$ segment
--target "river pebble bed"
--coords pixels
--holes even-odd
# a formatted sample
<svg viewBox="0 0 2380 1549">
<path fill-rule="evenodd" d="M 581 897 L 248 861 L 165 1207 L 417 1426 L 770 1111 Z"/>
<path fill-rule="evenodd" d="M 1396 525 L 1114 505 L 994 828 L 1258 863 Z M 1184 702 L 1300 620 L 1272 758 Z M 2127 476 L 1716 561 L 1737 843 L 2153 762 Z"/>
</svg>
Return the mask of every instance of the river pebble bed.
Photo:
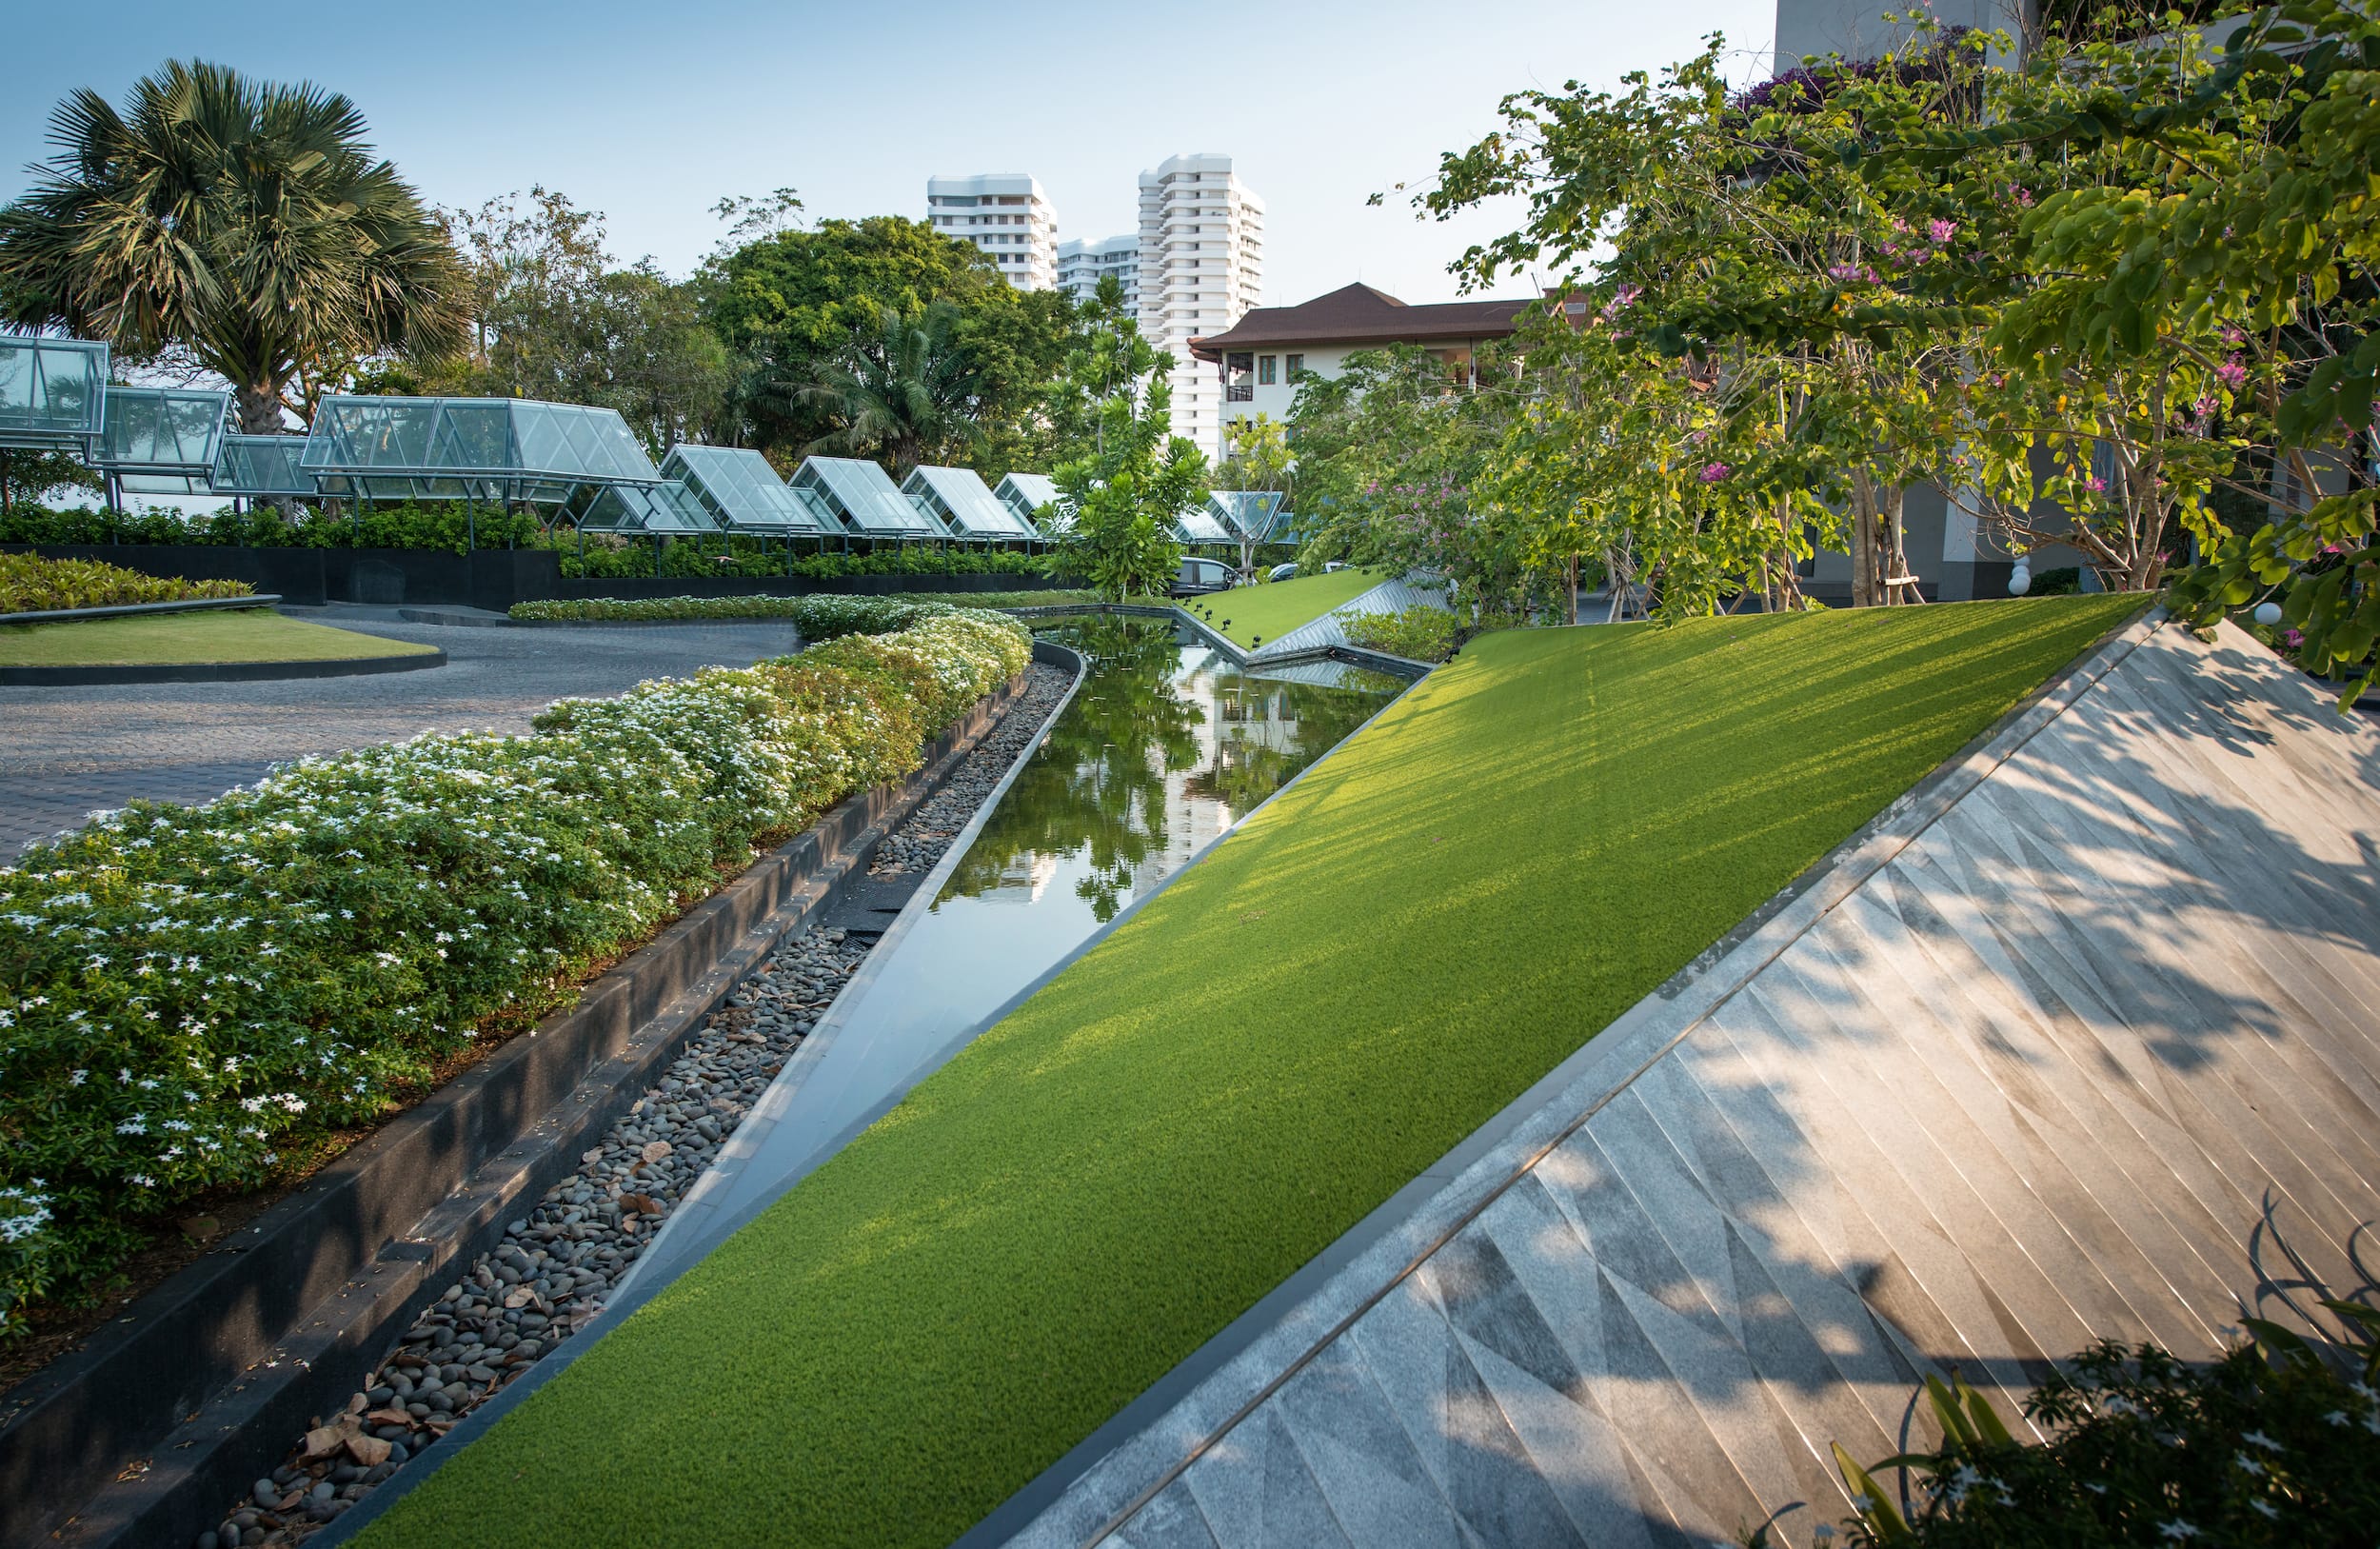
<svg viewBox="0 0 2380 1549">
<path fill-rule="evenodd" d="M 625 1115 L 582 1155 L 579 1170 L 548 1190 L 421 1316 L 340 1413 L 319 1418 L 274 1469 L 195 1539 L 195 1549 L 294 1544 L 329 1523 L 446 1434 L 459 1420 L 596 1318 L 605 1300 L 864 959 L 875 937 L 813 926 L 784 940 L 728 996 Z M 929 871 L 1016 760 L 1031 748 L 1072 681 L 1070 674 L 1039 665 L 1029 668 L 1026 691 L 934 796 L 912 811 L 879 845 L 868 871 L 880 878 Z"/>
</svg>

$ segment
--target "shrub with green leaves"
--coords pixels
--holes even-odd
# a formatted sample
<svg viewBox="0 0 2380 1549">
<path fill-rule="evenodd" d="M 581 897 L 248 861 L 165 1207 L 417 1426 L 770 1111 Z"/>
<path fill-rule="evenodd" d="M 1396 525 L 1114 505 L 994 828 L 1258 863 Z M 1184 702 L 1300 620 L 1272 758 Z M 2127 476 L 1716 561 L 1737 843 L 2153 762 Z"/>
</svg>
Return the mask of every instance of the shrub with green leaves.
<svg viewBox="0 0 2380 1549">
<path fill-rule="evenodd" d="M 209 1190 L 260 1186 L 421 1091 L 477 1037 L 517 1027 L 572 998 L 582 978 L 709 892 L 764 846 L 800 830 L 835 801 L 914 768 L 929 737 L 1030 661 L 1030 634 L 1002 615 L 943 609 L 884 638 L 856 636 L 751 666 L 645 684 L 616 699 L 558 701 L 526 736 L 436 734 L 285 765 L 259 784 L 195 808 L 140 802 L 30 851 L 0 875 L 0 1328 L 18 1328 L 30 1300 L 89 1295 L 169 1208 Z"/>
<path fill-rule="evenodd" d="M 151 576 L 97 561 L 46 558 L 27 553 L 0 553 L 0 614 L 76 609 L 167 602 L 244 597 L 253 593 L 248 583 L 220 580 L 197 581 Z"/>
<path fill-rule="evenodd" d="M 1418 604 L 1395 613 L 1341 611 L 1334 615 L 1351 644 L 1414 661 L 1437 662 L 1445 660 L 1455 647 L 1458 624 L 1454 614 L 1443 608 Z"/>
<path fill-rule="evenodd" d="M 2025 1401 L 2025 1413 L 2049 1438 L 2030 1445 L 2013 1438 L 1984 1399 L 1962 1381 L 1928 1380 L 1927 1399 L 1945 1440 L 1935 1451 L 1905 1454 L 1863 1469 L 1837 1445 L 1835 1455 L 1860 1514 L 1844 1527 L 1854 1544 L 1928 1546 L 1932 1549 L 2065 1549 L 2186 1544 L 2259 1549 L 2370 1542 L 2380 1512 L 2380 1314 L 2357 1302 L 2325 1301 L 2361 1338 L 2359 1346 L 2316 1345 L 2270 1321 L 2247 1320 L 2252 1337 L 2211 1362 L 2184 1363 L 2154 1345 L 2098 1344 L 2051 1375 Z M 1906 1501 L 1878 1479 L 1899 1466 L 1914 1475 L 1914 1492 Z"/>
</svg>

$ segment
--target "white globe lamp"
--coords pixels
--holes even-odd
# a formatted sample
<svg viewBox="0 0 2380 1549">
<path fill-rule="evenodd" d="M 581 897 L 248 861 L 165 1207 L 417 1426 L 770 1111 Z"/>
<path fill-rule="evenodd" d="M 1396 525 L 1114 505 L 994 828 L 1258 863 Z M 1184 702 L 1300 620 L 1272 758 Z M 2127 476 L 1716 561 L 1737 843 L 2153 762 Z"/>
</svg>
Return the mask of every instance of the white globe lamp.
<svg viewBox="0 0 2380 1549">
<path fill-rule="evenodd" d="M 2282 620 L 2282 608 L 2275 603 L 2268 601 L 2254 607 L 2251 617 L 2257 625 L 2269 627 L 2277 626 Z"/>
</svg>

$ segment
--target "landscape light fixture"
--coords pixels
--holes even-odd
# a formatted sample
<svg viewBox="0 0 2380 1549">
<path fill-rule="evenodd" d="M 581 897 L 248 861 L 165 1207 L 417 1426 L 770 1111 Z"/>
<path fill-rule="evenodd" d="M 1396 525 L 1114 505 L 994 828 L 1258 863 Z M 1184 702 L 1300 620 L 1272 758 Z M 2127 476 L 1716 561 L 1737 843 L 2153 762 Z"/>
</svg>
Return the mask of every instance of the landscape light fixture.
<svg viewBox="0 0 2380 1549">
<path fill-rule="evenodd" d="M 2252 617 L 2258 625 L 2268 627 L 2277 626 L 2282 620 L 2282 610 L 2279 605 L 2271 601 L 2260 604 L 2253 611 Z"/>
</svg>

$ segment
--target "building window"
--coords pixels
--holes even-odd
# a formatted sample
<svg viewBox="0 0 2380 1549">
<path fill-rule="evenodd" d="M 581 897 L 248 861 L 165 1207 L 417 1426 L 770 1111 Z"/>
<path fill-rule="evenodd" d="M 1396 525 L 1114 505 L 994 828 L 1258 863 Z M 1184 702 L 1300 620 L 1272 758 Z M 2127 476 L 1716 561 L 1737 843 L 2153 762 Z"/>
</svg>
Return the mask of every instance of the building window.
<svg viewBox="0 0 2380 1549">
<path fill-rule="evenodd" d="M 1259 357 L 1258 367 L 1258 384 L 1261 386 L 1276 385 L 1278 357 L 1269 354 Z"/>
<path fill-rule="evenodd" d="M 1292 353 L 1285 357 L 1286 375 L 1293 383 L 1296 376 L 1305 368 L 1304 362 L 1305 358 L 1302 353 Z"/>
<path fill-rule="evenodd" d="M 1228 378 L 1226 399 L 1233 402 L 1245 402 L 1253 399 L 1254 389 L 1253 376 L 1254 361 L 1252 352 L 1229 352 L 1226 357 Z"/>
</svg>

